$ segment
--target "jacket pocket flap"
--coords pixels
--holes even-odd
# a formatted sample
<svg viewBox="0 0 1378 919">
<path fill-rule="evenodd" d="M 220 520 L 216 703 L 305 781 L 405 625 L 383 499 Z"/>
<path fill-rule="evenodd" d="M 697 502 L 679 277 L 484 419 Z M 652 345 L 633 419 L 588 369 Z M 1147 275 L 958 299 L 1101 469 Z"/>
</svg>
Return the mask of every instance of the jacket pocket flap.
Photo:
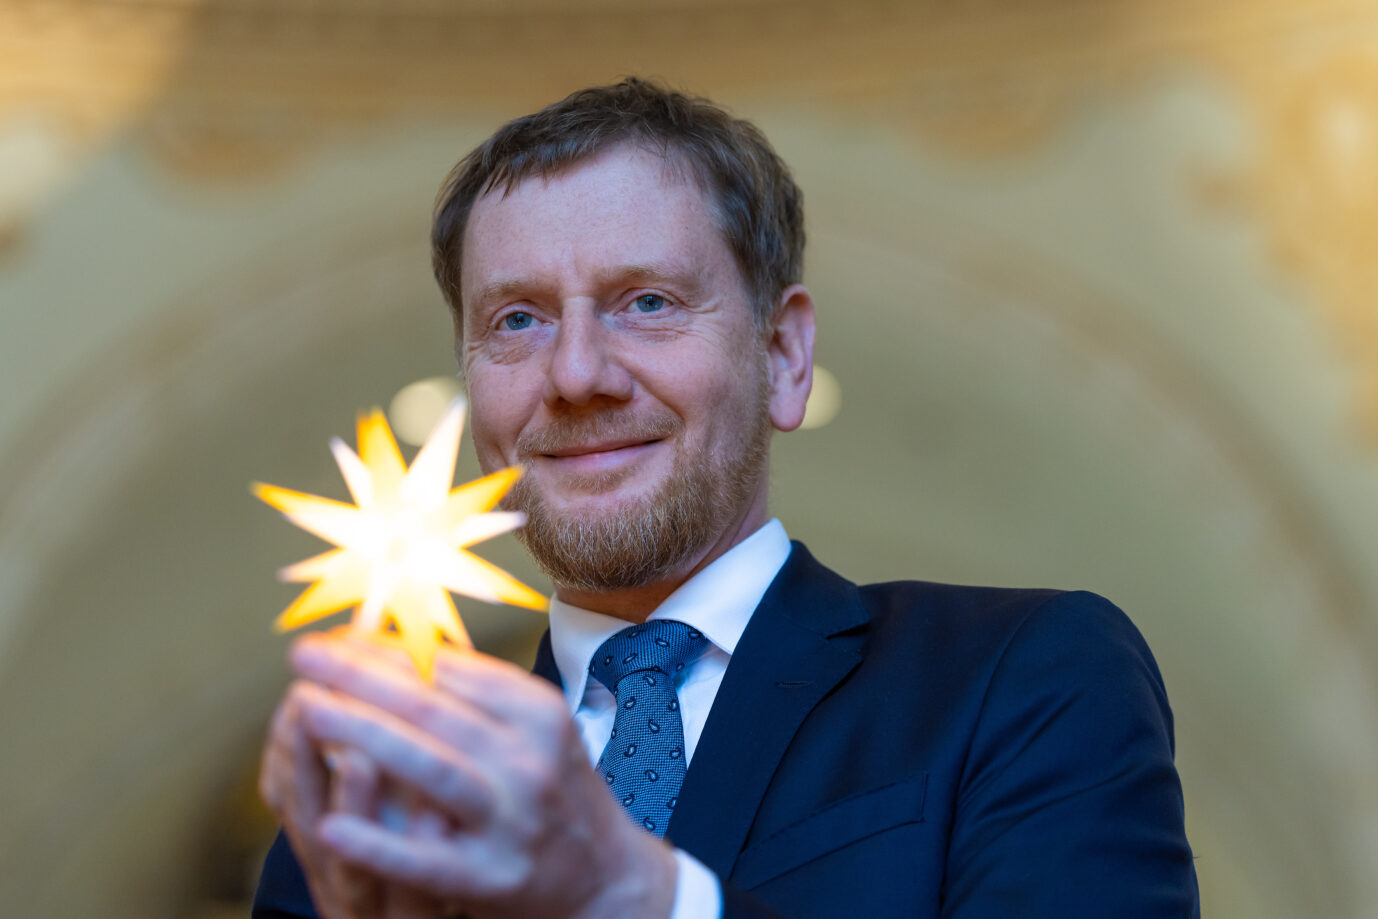
<svg viewBox="0 0 1378 919">
<path fill-rule="evenodd" d="M 751 845 L 738 856 L 731 874 L 731 882 L 745 888 L 757 886 L 815 859 L 892 827 L 923 821 L 928 772 L 922 771 L 902 780 L 843 798 Z"/>
</svg>

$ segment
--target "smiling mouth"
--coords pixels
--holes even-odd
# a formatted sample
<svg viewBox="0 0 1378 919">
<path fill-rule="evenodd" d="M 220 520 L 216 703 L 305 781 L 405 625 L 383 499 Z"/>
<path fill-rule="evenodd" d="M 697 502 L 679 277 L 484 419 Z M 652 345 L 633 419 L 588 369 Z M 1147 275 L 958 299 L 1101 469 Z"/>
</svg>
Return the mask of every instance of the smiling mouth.
<svg viewBox="0 0 1378 919">
<path fill-rule="evenodd" d="M 573 446 L 554 451 L 538 454 L 545 458 L 554 459 L 565 459 L 611 453 L 647 446 L 661 441 L 657 439 L 645 440 L 638 439 L 632 440 Z"/>
<path fill-rule="evenodd" d="M 551 469 L 562 469 L 567 472 L 608 470 L 614 468 L 628 469 L 642 456 L 654 451 L 658 444 L 671 442 L 683 429 L 683 423 L 669 412 L 632 416 L 626 409 L 614 410 L 599 409 L 588 413 L 560 414 L 542 426 L 520 433 L 515 444 L 517 458 L 526 463 L 549 463 Z"/>
</svg>

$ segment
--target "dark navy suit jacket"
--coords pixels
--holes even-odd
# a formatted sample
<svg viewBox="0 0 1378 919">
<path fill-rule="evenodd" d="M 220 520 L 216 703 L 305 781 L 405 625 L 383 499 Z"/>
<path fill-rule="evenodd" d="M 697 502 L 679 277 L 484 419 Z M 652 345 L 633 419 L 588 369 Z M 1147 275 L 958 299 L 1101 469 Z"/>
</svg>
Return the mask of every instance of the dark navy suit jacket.
<svg viewBox="0 0 1378 919">
<path fill-rule="evenodd" d="M 916 582 L 856 586 L 821 565 L 798 543 L 751 619 L 732 657 L 693 758 L 666 836 L 720 875 L 727 917 L 947 917 L 953 919 L 1200 916 L 1194 865 L 1184 832 L 1182 792 L 1174 766 L 1171 716 L 1160 675 L 1138 631 L 1116 607 L 1094 594 L 965 587 Z M 266 863 L 253 916 L 314 916 L 300 873 L 281 835 Z M 547 637 L 537 657 L 536 672 L 559 682 Z"/>
</svg>

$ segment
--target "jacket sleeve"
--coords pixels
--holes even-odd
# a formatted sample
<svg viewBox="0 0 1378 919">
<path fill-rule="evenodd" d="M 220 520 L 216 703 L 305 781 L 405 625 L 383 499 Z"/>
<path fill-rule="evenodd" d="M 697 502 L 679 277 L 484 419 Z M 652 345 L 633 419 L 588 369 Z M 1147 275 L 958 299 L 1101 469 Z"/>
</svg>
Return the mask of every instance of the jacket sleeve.
<svg viewBox="0 0 1378 919">
<path fill-rule="evenodd" d="M 1152 919 L 1199 917 L 1199 899 L 1192 855 L 1185 836 L 1182 790 L 1173 761 L 1174 747 L 1171 713 L 1157 667 L 1139 632 L 1115 606 L 1092 593 L 1059 594 L 1027 617 L 1014 631 L 992 673 L 968 750 L 949 842 L 941 915 L 947 919 L 1091 916 Z"/>
<path fill-rule="evenodd" d="M 308 890 L 304 875 L 283 833 L 280 830 L 268 853 L 255 895 L 251 913 L 252 919 L 317 919 L 317 915 Z"/>
<path fill-rule="evenodd" d="M 723 881 L 722 887 L 723 895 L 723 919 L 787 919 L 755 896 L 735 886 Z"/>
<path fill-rule="evenodd" d="M 284 834 L 280 830 L 268 853 L 252 906 L 251 919 L 318 919 L 304 877 Z M 784 919 L 780 915 L 760 901 L 736 887 L 723 884 L 724 919 Z"/>
</svg>

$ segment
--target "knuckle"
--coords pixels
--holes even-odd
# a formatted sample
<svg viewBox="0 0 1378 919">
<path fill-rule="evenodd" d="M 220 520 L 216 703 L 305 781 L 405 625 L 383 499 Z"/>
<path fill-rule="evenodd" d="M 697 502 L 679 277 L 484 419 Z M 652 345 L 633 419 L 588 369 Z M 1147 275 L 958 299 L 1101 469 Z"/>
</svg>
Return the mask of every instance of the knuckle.
<svg viewBox="0 0 1378 919">
<path fill-rule="evenodd" d="M 462 812 L 468 812 L 470 797 L 468 783 L 463 781 L 453 772 L 446 772 L 434 785 L 434 796 L 437 802 L 448 810 Z"/>
<path fill-rule="evenodd" d="M 294 717 L 294 713 L 289 699 L 284 698 L 275 711 L 269 724 L 268 739 L 269 744 L 285 742 L 291 733 Z"/>
<path fill-rule="evenodd" d="M 314 687 L 307 681 L 298 678 L 290 683 L 285 692 L 281 708 L 287 710 L 294 716 L 300 707 L 307 701 Z"/>
<path fill-rule="evenodd" d="M 584 752 L 579 732 L 572 718 L 570 718 L 561 700 L 561 711 L 557 714 L 553 714 L 548 729 L 548 734 L 552 739 L 554 748 L 557 756 L 566 751 L 573 751 L 582 755 Z"/>
<path fill-rule="evenodd" d="M 258 791 L 261 798 L 268 807 L 275 812 L 281 812 L 283 803 L 282 784 L 280 776 L 280 757 L 270 748 L 265 751 L 260 764 L 258 779 Z"/>
<path fill-rule="evenodd" d="M 563 696 L 557 694 L 552 696 L 543 691 L 533 696 L 528 706 L 531 727 L 544 738 L 553 740 L 562 745 L 573 728 L 573 722 Z"/>
<path fill-rule="evenodd" d="M 271 781 L 266 773 L 261 773 L 258 785 L 259 796 L 270 810 L 277 814 L 281 809 L 281 799 L 275 783 Z"/>
<path fill-rule="evenodd" d="M 419 751 L 409 753 L 409 757 L 412 761 L 412 770 L 422 788 L 437 790 L 436 793 L 450 789 L 454 784 L 453 772 L 449 764 L 437 757 L 425 754 Z"/>
<path fill-rule="evenodd" d="M 415 700 L 409 708 L 408 719 L 418 726 L 428 729 L 432 729 L 441 724 L 446 713 L 444 706 L 435 698 L 428 695 Z"/>
<path fill-rule="evenodd" d="M 526 758 L 521 769 L 524 782 L 536 799 L 543 804 L 551 804 L 563 795 L 563 781 L 564 773 L 557 762 L 548 756 L 534 755 Z"/>
</svg>

